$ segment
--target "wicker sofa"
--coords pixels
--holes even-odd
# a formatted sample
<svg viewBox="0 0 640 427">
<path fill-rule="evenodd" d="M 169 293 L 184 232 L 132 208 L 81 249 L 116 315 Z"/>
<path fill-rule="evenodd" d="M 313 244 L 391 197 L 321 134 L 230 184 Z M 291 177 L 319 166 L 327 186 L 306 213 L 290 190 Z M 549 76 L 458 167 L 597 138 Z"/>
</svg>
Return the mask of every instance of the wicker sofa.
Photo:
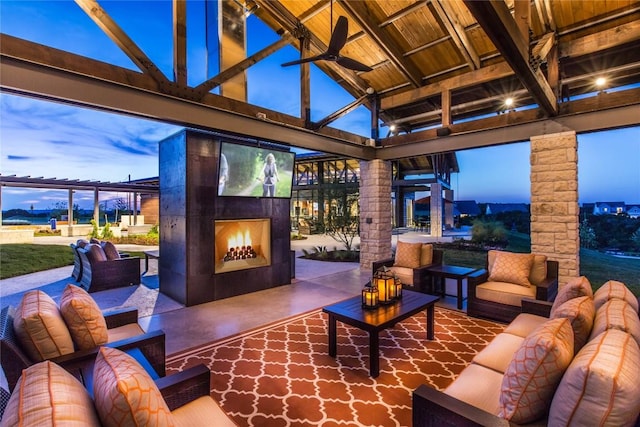
<svg viewBox="0 0 640 427">
<path fill-rule="evenodd" d="M 473 360 L 445 390 L 439 391 L 423 384 L 413 392 L 413 426 L 536 425 L 602 425 L 631 426 L 637 423 L 640 412 L 640 384 L 637 380 L 637 372 L 640 368 L 640 320 L 638 316 L 638 299 L 620 282 L 608 282 L 594 294 L 586 278 L 576 278 L 563 287 L 554 303 L 525 299 L 522 305 L 522 312 L 484 349 L 475 356 Z"/>
<path fill-rule="evenodd" d="M 553 301 L 557 293 L 558 287 L 558 262 L 547 259 L 545 255 L 531 254 L 524 254 L 490 250 L 487 254 L 485 268 L 471 274 L 468 278 L 468 296 L 467 315 L 491 319 L 509 323 L 521 312 L 521 302 L 523 298 L 531 298 L 543 301 Z"/>
<path fill-rule="evenodd" d="M 95 243 L 90 243 L 83 248 L 77 247 L 76 250 L 78 252 L 82 265 L 82 270 L 80 282 L 81 286 L 89 292 L 95 292 L 115 288 L 133 285 L 140 284 L 141 280 L 140 261 L 140 257 L 122 257 L 109 241 L 108 244 L 102 245 Z"/>
<path fill-rule="evenodd" d="M 409 243 L 398 241 L 395 256 L 387 259 L 376 261 L 372 263 L 372 274 L 385 267 L 393 274 L 399 278 L 404 288 L 424 293 L 432 293 L 432 279 L 428 272 L 428 268 L 437 265 L 441 265 L 443 261 L 443 250 L 434 249 L 432 244 L 413 243 Z"/>
</svg>

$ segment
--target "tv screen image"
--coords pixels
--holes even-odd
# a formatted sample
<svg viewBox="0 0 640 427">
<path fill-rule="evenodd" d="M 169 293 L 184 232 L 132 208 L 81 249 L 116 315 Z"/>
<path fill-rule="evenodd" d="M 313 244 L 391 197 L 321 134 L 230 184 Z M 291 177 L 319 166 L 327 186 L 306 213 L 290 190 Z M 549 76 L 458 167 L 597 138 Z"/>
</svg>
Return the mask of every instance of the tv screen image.
<svg viewBox="0 0 640 427">
<path fill-rule="evenodd" d="M 221 144 L 218 174 L 218 196 L 258 197 L 291 198 L 295 153 L 283 151 L 262 147 L 230 143 L 222 141 Z"/>
</svg>

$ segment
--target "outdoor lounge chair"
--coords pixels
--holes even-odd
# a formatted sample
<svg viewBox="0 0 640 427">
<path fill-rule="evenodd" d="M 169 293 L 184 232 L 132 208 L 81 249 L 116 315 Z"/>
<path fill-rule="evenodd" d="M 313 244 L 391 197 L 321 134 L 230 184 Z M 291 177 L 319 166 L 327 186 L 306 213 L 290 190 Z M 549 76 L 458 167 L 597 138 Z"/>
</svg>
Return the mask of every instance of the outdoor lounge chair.
<svg viewBox="0 0 640 427">
<path fill-rule="evenodd" d="M 74 267 L 72 272 L 72 276 L 78 283 L 82 277 L 82 263 L 79 252 L 78 252 L 77 248 L 84 248 L 89 242 L 83 239 L 79 239 L 76 243 L 71 243 L 70 246 L 74 254 Z"/>
<path fill-rule="evenodd" d="M 109 252 L 105 251 L 101 245 L 92 243 L 82 248 L 76 248 L 82 264 L 82 274 L 80 282 L 81 286 L 89 292 L 94 292 L 137 284 L 141 282 L 140 261 L 140 257 L 121 257 L 116 250 L 112 251 L 113 255 L 107 256 Z"/>
<path fill-rule="evenodd" d="M 396 250 L 396 257 L 378 261 L 372 262 L 372 275 L 382 268 L 387 267 L 390 272 L 399 278 L 404 288 L 424 293 L 432 293 L 432 278 L 427 268 L 442 264 L 443 260 L 443 250 L 433 249 L 433 245 L 429 244 L 413 244 L 399 241 Z M 408 261 L 404 255 L 408 252 L 415 252 L 414 262 Z"/>
</svg>

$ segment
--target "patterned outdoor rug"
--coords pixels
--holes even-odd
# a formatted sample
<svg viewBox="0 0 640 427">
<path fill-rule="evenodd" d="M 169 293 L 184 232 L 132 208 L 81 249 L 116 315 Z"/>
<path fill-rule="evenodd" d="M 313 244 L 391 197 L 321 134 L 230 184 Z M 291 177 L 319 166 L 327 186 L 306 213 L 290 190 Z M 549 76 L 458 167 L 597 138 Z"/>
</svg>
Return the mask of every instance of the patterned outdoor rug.
<svg viewBox="0 0 640 427">
<path fill-rule="evenodd" d="M 212 372 L 212 395 L 240 426 L 411 426 L 411 392 L 422 383 L 441 389 L 451 383 L 476 354 L 504 329 L 504 325 L 468 317 L 463 313 L 441 308 L 435 308 L 435 341 L 426 340 L 424 312 L 398 324 L 392 329 L 380 333 L 380 376 L 374 379 L 369 376 L 368 333 L 338 322 L 338 354 L 336 359 L 328 356 L 327 315 L 317 311 L 168 357 L 167 375 L 201 363 L 207 365 Z"/>
</svg>

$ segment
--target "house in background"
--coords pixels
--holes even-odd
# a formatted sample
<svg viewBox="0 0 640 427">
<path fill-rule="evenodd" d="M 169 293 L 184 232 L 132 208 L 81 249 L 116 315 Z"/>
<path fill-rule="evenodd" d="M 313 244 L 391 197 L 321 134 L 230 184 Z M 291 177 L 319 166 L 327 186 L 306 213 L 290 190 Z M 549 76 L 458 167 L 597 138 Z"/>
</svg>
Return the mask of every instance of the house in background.
<svg viewBox="0 0 640 427">
<path fill-rule="evenodd" d="M 481 212 L 479 207 L 475 200 L 467 200 L 463 201 L 454 201 L 454 217 L 458 217 L 462 218 L 467 217 L 475 217 L 480 216 Z"/>
<path fill-rule="evenodd" d="M 595 215 L 620 214 L 626 212 L 626 206 L 625 202 L 596 202 L 592 213 Z"/>
<path fill-rule="evenodd" d="M 626 212 L 630 218 L 631 218 L 635 219 L 640 218 L 640 205 L 628 205 L 627 208 Z"/>
</svg>

